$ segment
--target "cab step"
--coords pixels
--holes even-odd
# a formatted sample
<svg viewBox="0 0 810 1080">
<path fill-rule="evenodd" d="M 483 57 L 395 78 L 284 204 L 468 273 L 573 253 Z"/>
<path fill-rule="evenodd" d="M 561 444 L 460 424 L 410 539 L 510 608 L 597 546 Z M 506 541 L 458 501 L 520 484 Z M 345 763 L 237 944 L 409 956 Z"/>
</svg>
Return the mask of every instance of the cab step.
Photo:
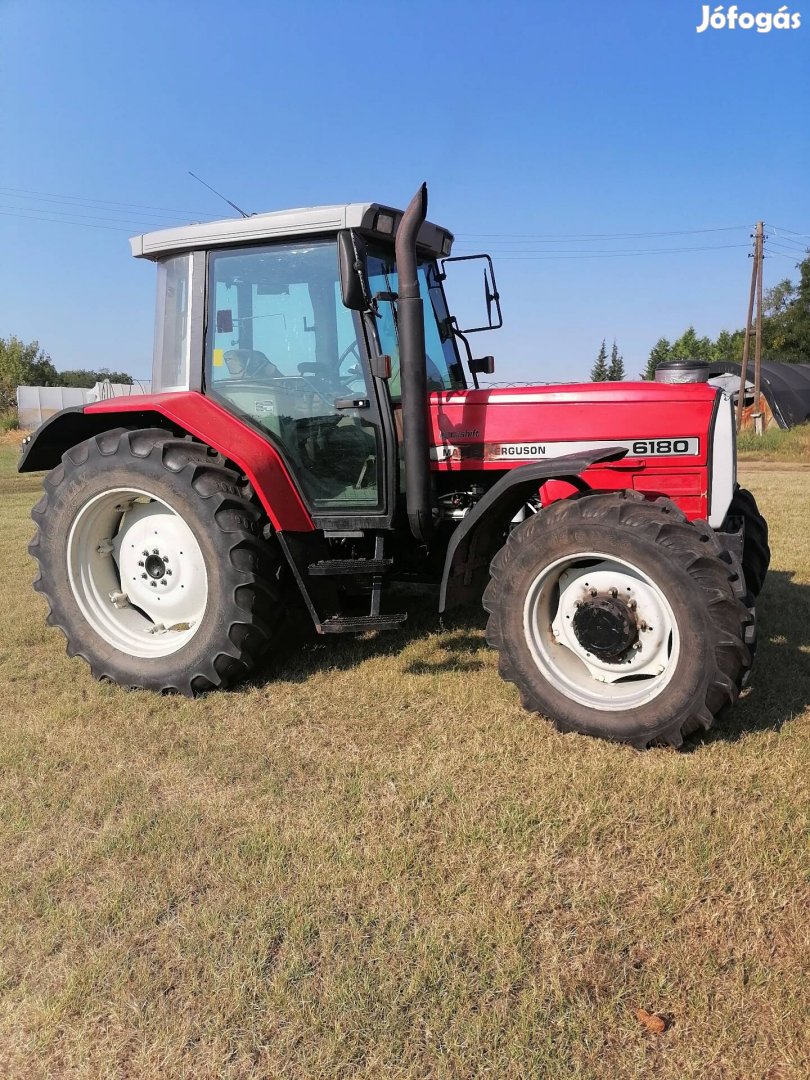
<svg viewBox="0 0 810 1080">
<path fill-rule="evenodd" d="M 319 633 L 341 633 L 362 632 L 372 630 L 387 630 L 394 629 L 402 625 L 407 619 L 407 613 L 382 614 L 348 617 L 339 615 L 330 617 L 320 624 Z"/>
<path fill-rule="evenodd" d="M 389 558 L 322 560 L 309 564 L 307 568 L 308 576 L 371 576 L 384 573 L 391 569 L 394 560 Z"/>
</svg>

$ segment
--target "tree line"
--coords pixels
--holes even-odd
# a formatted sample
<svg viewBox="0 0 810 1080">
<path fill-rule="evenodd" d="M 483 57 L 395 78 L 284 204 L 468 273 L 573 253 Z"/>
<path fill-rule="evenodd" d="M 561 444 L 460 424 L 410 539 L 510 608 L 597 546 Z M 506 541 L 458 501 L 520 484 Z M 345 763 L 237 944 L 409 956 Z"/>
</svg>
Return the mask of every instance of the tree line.
<svg viewBox="0 0 810 1080">
<path fill-rule="evenodd" d="M 797 283 L 786 278 L 765 292 L 763 299 L 762 339 L 762 357 L 765 361 L 791 363 L 810 363 L 810 253 L 798 265 L 800 275 Z M 639 373 L 639 379 L 652 380 L 658 365 L 664 361 L 677 358 L 703 359 L 709 362 L 722 361 L 741 362 L 745 329 L 722 330 L 716 339 L 698 335 L 693 325 L 689 327 L 673 342 L 664 337 L 659 338 L 650 352 L 645 369 Z M 609 363 L 604 339 L 591 372 L 592 381 L 617 381 L 624 378 L 624 365 L 614 367 L 614 359 L 618 354 L 615 342 Z"/>
<path fill-rule="evenodd" d="M 75 369 L 58 372 L 50 356 L 41 348 L 38 341 L 26 343 L 13 335 L 7 338 L 0 338 L 0 409 L 6 410 L 16 408 L 16 391 L 18 386 L 25 385 L 90 388 L 96 383 L 106 379 L 115 383 L 132 384 L 133 380 L 127 373 L 107 370 Z"/>
</svg>

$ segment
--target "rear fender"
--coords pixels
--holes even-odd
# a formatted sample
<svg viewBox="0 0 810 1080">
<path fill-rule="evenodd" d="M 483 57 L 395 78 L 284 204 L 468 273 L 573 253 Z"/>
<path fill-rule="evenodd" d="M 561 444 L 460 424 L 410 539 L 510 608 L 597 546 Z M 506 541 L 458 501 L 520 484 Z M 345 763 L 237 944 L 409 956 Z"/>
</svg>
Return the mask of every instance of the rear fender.
<svg viewBox="0 0 810 1080">
<path fill-rule="evenodd" d="M 60 463 L 63 454 L 73 446 L 105 431 L 120 427 L 132 429 L 162 427 L 171 432 L 190 435 L 217 451 L 234 463 L 250 482 L 276 530 L 309 532 L 315 529 L 311 517 L 280 455 L 267 439 L 209 398 L 194 392 L 179 392 L 163 395 L 116 398 L 64 410 L 56 414 L 25 440 L 18 468 L 20 472 L 52 469 Z"/>
<path fill-rule="evenodd" d="M 439 608 L 440 612 L 459 605 L 476 593 L 499 545 L 500 537 L 515 515 L 538 490 L 541 485 L 551 479 L 564 481 L 578 491 L 589 491 L 589 486 L 580 474 L 594 465 L 619 461 L 628 451 L 621 447 L 608 447 L 555 458 L 518 467 L 507 472 L 478 502 L 453 533 L 447 551 L 441 585 Z"/>
<path fill-rule="evenodd" d="M 85 414 L 85 406 L 76 406 L 63 409 L 44 421 L 38 429 L 23 440 L 18 468 L 19 472 L 45 471 L 56 467 L 68 449 L 101 433 L 117 427 L 140 428 L 166 427 L 170 432 L 173 428 L 160 413 L 147 411 L 120 416 L 113 413 Z"/>
</svg>

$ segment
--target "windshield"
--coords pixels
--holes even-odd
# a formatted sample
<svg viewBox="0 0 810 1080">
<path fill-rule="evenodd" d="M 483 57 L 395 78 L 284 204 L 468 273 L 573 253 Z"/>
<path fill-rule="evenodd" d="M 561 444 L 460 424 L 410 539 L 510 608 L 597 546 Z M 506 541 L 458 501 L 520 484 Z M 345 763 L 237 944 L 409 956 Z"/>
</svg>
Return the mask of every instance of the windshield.
<svg viewBox="0 0 810 1080">
<path fill-rule="evenodd" d="M 435 270 L 435 262 L 424 262 L 418 266 L 418 278 L 425 316 L 425 342 L 428 391 L 464 389 L 465 383 L 454 340 L 447 321 L 448 314 L 442 289 Z M 379 317 L 376 322 L 382 352 L 391 356 L 392 374 L 388 385 L 392 400 L 397 401 L 401 398 L 399 342 L 394 303 L 380 300 L 378 307 Z M 387 251 L 381 248 L 371 248 L 368 258 L 368 275 L 371 294 L 398 292 L 398 279 L 393 251 Z"/>
</svg>

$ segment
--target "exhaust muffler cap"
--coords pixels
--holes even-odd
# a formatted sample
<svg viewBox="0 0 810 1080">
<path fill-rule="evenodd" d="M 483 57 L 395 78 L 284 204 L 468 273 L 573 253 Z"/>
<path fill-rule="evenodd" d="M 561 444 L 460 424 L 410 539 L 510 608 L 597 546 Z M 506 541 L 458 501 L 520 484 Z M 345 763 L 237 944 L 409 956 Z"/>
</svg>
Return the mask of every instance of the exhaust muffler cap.
<svg viewBox="0 0 810 1080">
<path fill-rule="evenodd" d="M 657 366 L 655 373 L 655 382 L 675 384 L 708 382 L 709 376 L 709 362 L 700 359 L 682 358 L 664 361 Z"/>
</svg>

